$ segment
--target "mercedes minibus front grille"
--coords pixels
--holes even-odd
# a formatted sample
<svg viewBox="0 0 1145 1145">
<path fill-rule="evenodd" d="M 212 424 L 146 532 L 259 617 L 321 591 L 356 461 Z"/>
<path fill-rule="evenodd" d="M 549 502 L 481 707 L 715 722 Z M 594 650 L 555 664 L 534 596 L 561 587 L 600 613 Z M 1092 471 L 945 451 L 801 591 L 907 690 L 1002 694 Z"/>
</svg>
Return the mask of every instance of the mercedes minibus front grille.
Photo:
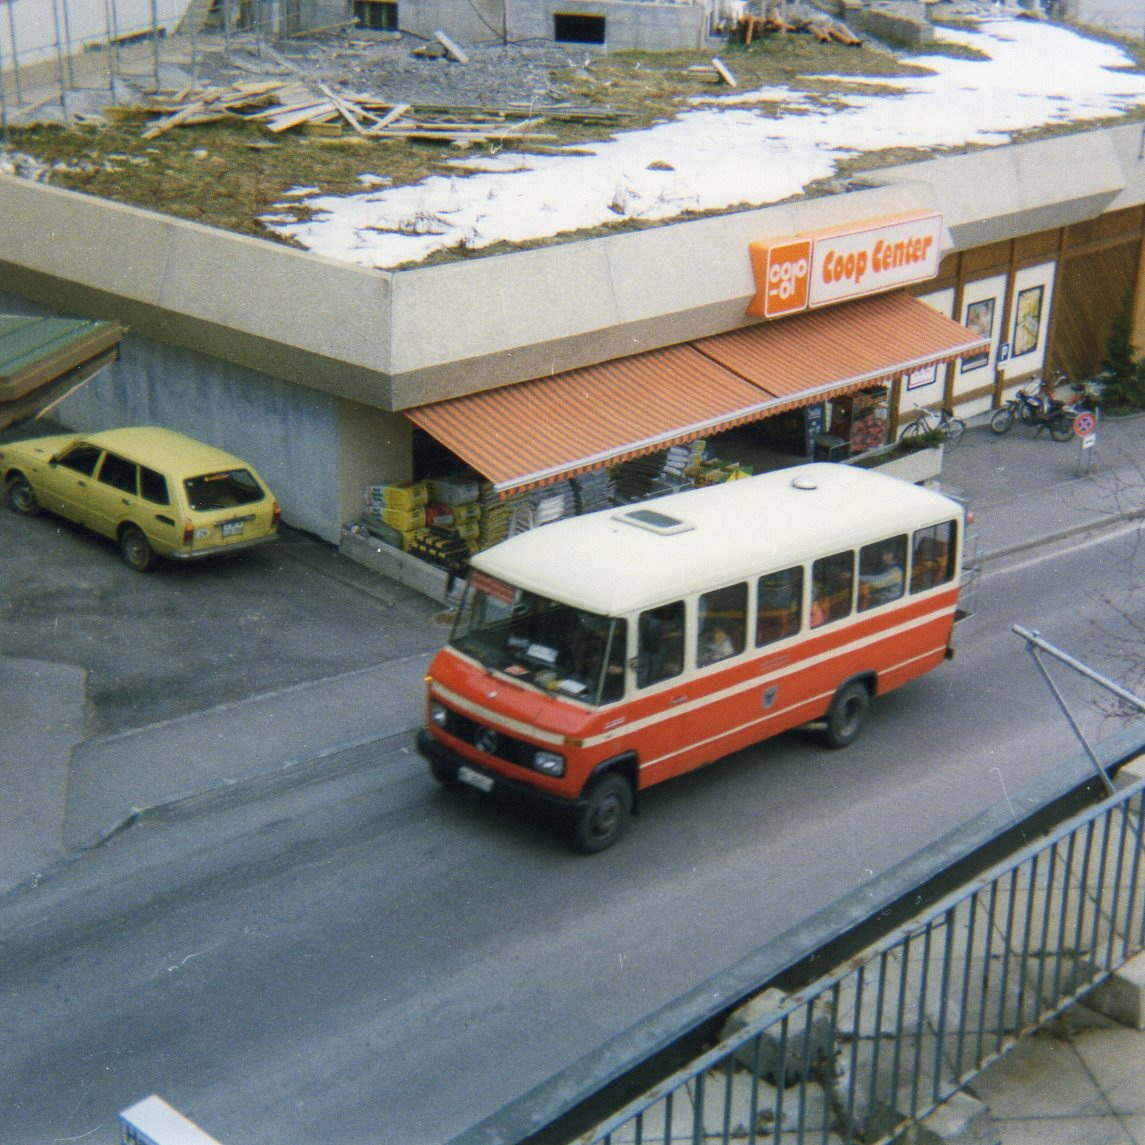
<svg viewBox="0 0 1145 1145">
<path fill-rule="evenodd" d="M 531 768 L 536 746 L 506 735 L 445 706 L 446 716 L 445 731 L 457 738 L 497 758 L 519 766 Z"/>
</svg>

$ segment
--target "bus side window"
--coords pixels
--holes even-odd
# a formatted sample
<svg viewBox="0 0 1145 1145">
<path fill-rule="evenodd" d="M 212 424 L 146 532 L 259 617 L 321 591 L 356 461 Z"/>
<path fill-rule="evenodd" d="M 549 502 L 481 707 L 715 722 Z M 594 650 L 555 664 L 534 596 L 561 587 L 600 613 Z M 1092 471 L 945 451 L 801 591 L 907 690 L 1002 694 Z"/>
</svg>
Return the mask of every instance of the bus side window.
<svg viewBox="0 0 1145 1145">
<path fill-rule="evenodd" d="M 859 607 L 861 611 L 898 600 L 905 592 L 905 580 L 907 536 L 904 534 L 861 547 L 859 551 Z"/>
<path fill-rule="evenodd" d="M 910 588 L 912 593 L 924 591 L 950 581 L 954 574 L 955 536 L 956 522 L 951 521 L 919 530 L 913 534 Z"/>
<path fill-rule="evenodd" d="M 740 583 L 703 594 L 698 597 L 697 609 L 699 620 L 696 653 L 696 665 L 702 667 L 741 653 L 745 644 L 747 600 L 747 583 Z"/>
<path fill-rule="evenodd" d="M 851 612 L 854 570 L 854 552 L 850 550 L 816 560 L 812 565 L 812 596 L 810 616 L 811 627 L 816 627 L 847 617 Z"/>
<path fill-rule="evenodd" d="M 638 625 L 638 641 L 636 674 L 638 687 L 646 687 L 678 675 L 683 669 L 685 613 L 683 600 L 640 613 Z"/>
<path fill-rule="evenodd" d="M 762 646 L 793 634 L 799 630 L 802 603 L 803 567 L 797 566 L 782 571 L 768 574 L 760 578 L 757 584 L 757 606 L 756 647 Z"/>
</svg>

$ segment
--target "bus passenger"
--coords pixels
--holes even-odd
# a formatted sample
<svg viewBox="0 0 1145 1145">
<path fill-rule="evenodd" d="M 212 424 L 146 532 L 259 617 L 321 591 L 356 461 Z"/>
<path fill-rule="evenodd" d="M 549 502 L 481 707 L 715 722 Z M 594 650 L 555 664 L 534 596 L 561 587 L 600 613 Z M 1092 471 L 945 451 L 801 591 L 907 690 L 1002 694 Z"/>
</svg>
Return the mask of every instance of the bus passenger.
<svg viewBox="0 0 1145 1145">
<path fill-rule="evenodd" d="M 735 655 L 737 650 L 733 641 L 726 628 L 717 621 L 701 637 L 699 653 L 697 660 L 698 666 L 704 666 Z"/>
<path fill-rule="evenodd" d="M 904 571 L 892 546 L 888 544 L 879 548 L 876 567 L 869 571 L 861 572 L 859 578 L 863 591 L 863 607 L 868 608 L 896 600 L 902 595 L 904 586 Z"/>
</svg>

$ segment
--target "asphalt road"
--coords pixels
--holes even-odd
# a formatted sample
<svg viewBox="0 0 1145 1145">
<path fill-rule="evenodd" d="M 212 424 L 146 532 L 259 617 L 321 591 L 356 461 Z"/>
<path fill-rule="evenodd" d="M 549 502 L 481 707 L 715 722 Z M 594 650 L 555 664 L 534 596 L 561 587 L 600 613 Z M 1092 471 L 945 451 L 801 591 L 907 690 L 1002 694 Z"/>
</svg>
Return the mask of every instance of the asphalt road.
<svg viewBox="0 0 1145 1145">
<path fill-rule="evenodd" d="M 437 648 L 448 633 L 439 605 L 340 556 L 332 546 L 303 533 L 284 528 L 278 541 L 228 558 L 189 564 L 162 563 L 152 574 L 134 573 L 121 563 L 114 543 L 46 513 L 32 519 L 21 518 L 3 508 L 0 515 L 0 617 L 3 621 L 3 652 L 9 656 L 74 664 L 88 670 L 89 737 L 112 734 L 300 683 Z"/>
<path fill-rule="evenodd" d="M 1133 607 L 1128 591 L 1141 570 L 1131 535 L 993 571 L 979 591 L 977 616 L 961 626 L 956 661 L 876 703 L 865 737 L 845 752 L 827 752 L 806 733 L 794 733 L 650 792 L 635 828 L 620 846 L 594 858 L 575 857 L 549 832 L 465 795 L 437 790 L 403 738 L 359 749 L 330 782 L 175 822 L 144 824 L 88 855 L 1 911 L 0 1145 L 116 1141 L 113 1113 L 150 1092 L 160 1093 L 227 1145 L 420 1145 L 441 1142 L 834 900 L 859 893 L 872 878 L 987 807 L 1020 804 L 1024 788 L 1078 750 L 1011 625 L 1021 622 L 1108 670 L 1118 633 L 1104 631 L 1114 606 Z M 1071 699 L 1091 698 L 1073 682 L 1062 680 Z"/>
</svg>

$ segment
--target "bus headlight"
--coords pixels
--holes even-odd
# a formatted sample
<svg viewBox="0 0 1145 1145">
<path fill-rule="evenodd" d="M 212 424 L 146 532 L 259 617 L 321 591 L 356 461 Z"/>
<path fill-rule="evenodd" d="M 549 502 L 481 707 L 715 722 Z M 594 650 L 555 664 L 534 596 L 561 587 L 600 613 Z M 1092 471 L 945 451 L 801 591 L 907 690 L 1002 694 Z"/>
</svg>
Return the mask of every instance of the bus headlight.
<svg viewBox="0 0 1145 1145">
<path fill-rule="evenodd" d="M 435 701 L 431 701 L 429 707 L 429 716 L 432 723 L 437 726 L 443 728 L 446 726 L 448 718 L 447 709 L 441 704 Z"/>
<path fill-rule="evenodd" d="M 541 750 L 534 753 L 534 766 L 537 771 L 553 777 L 563 777 L 565 773 L 565 761 L 563 756 L 558 753 L 545 750 Z"/>
</svg>

